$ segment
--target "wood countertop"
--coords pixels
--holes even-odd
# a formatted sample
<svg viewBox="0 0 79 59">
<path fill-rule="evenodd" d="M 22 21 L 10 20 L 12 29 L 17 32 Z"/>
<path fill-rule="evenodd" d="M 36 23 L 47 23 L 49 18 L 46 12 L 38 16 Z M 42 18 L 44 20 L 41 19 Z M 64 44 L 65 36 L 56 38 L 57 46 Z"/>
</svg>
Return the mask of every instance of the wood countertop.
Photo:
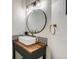
<svg viewBox="0 0 79 59">
<path fill-rule="evenodd" d="M 30 45 L 26 45 L 22 43 L 17 40 L 15 40 L 14 43 L 15 43 L 30 53 L 31 53 L 41 48 L 46 47 L 46 45 L 42 43 L 38 42 L 34 44 Z"/>
</svg>

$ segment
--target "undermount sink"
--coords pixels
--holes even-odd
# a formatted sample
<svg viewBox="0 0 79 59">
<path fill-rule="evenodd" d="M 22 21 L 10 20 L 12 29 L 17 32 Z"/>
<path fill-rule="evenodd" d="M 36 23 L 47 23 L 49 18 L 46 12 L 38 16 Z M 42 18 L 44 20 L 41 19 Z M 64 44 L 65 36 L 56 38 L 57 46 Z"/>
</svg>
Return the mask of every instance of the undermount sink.
<svg viewBox="0 0 79 59">
<path fill-rule="evenodd" d="M 30 45 L 36 43 L 36 38 L 35 37 L 25 36 L 19 36 L 18 38 L 19 42 L 20 42 L 26 45 Z"/>
</svg>

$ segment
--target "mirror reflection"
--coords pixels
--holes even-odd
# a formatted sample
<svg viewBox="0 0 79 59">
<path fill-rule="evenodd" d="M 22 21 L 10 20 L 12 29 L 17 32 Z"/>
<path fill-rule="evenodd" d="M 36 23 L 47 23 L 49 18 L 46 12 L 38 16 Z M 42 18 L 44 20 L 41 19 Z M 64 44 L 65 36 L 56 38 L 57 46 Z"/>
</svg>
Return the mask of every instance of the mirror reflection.
<svg viewBox="0 0 79 59">
<path fill-rule="evenodd" d="M 39 33 L 45 28 L 47 21 L 46 14 L 43 12 L 45 11 L 43 11 L 39 9 L 40 10 L 33 10 L 28 16 L 26 23 L 28 30 L 31 34 L 34 34 Z"/>
</svg>

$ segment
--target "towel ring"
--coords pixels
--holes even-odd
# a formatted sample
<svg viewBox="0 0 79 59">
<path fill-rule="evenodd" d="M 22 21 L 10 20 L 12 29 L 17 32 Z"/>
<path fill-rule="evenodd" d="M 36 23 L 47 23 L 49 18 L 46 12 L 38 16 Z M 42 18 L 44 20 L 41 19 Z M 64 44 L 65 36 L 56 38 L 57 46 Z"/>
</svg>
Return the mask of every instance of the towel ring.
<svg viewBox="0 0 79 59">
<path fill-rule="evenodd" d="M 55 35 L 56 31 L 57 24 L 52 24 L 54 25 L 50 25 L 50 30 L 51 34 Z M 52 30 L 52 26 L 53 28 L 53 33 Z"/>
</svg>

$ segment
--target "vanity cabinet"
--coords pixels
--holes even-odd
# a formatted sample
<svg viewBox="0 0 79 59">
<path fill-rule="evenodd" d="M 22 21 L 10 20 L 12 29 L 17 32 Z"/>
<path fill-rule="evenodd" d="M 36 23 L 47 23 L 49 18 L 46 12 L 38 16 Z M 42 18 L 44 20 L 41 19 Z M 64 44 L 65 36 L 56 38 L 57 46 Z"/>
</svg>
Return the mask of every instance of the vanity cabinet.
<svg viewBox="0 0 79 59">
<path fill-rule="evenodd" d="M 23 59 L 37 59 L 41 57 L 42 55 L 43 57 L 43 59 L 46 59 L 46 49 L 47 45 L 43 43 L 39 42 L 36 43 L 28 46 L 22 43 L 17 40 L 13 40 L 13 59 L 17 59 L 15 57 L 15 50 L 19 52 L 23 57 Z"/>
</svg>

